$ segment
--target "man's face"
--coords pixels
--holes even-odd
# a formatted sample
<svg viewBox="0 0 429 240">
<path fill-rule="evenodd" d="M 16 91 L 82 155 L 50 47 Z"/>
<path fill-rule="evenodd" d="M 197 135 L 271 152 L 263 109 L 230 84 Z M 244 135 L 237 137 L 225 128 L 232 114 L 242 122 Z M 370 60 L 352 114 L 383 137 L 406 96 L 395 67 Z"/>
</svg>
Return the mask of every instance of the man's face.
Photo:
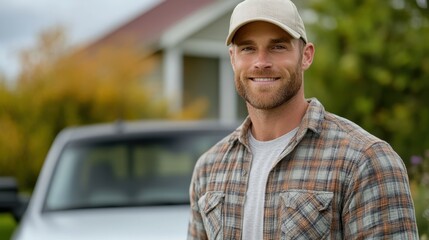
<svg viewBox="0 0 429 240">
<path fill-rule="evenodd" d="M 230 49 L 230 54 L 232 66 L 235 74 L 235 83 L 237 91 L 250 105 L 257 109 L 273 109 L 287 102 L 297 94 L 301 90 L 302 84 L 302 53 L 300 40 L 292 38 L 288 33 L 275 25 L 264 22 L 252 22 L 240 28 L 235 35 L 233 43 Z"/>
</svg>

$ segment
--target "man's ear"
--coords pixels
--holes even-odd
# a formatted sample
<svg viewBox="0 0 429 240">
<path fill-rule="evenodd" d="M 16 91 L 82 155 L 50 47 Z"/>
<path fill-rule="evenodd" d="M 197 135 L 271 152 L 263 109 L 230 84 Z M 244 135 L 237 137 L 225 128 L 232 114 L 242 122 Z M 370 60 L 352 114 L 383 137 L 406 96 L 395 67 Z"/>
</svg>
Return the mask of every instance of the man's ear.
<svg viewBox="0 0 429 240">
<path fill-rule="evenodd" d="M 234 71 L 235 71 L 235 60 L 234 47 L 232 46 L 229 47 L 229 52 L 231 65 Z"/>
<path fill-rule="evenodd" d="M 314 57 L 315 49 L 314 45 L 311 43 L 307 43 L 304 47 L 303 51 L 302 66 L 303 70 L 307 70 L 311 65 L 313 61 Z"/>
</svg>

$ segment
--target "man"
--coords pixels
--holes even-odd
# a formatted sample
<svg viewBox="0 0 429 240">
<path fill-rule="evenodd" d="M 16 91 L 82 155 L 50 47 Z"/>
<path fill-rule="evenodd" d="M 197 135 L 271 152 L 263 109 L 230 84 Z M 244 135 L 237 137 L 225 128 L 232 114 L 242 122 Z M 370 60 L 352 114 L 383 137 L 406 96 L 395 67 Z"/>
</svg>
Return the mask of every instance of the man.
<svg viewBox="0 0 429 240">
<path fill-rule="evenodd" d="M 249 116 L 237 130 L 217 144 L 200 158 L 196 165 L 190 189 L 192 211 L 188 233 L 188 239 L 363 239 L 418 239 L 415 215 L 405 166 L 400 158 L 387 143 L 371 135 L 353 123 L 326 111 L 317 99 L 306 100 L 304 96 L 303 80 L 304 72 L 312 63 L 315 47 L 308 41 L 303 23 L 294 4 L 289 0 L 247 0 L 237 5 L 231 17 L 229 33 L 227 39 L 237 92 L 246 100 Z"/>
</svg>

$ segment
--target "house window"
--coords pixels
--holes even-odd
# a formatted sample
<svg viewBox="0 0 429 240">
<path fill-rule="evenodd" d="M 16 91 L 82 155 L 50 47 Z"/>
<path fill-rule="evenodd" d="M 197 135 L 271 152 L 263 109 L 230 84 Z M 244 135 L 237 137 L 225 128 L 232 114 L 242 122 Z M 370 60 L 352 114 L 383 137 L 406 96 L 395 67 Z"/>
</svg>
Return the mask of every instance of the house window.
<svg viewBox="0 0 429 240">
<path fill-rule="evenodd" d="M 219 59 L 217 58 L 204 57 L 188 56 L 184 56 L 183 67 L 183 87 L 184 91 L 183 100 L 183 105 L 185 108 L 197 101 L 203 100 L 207 103 L 207 107 L 205 110 L 205 118 L 209 118 L 213 119 L 219 117 Z"/>
</svg>

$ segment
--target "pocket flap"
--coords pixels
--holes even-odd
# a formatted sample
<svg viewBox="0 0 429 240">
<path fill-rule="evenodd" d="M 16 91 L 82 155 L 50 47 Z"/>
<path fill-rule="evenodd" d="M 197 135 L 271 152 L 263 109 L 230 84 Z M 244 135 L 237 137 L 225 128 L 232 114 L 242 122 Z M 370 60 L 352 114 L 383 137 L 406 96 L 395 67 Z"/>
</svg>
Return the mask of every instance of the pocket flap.
<svg viewBox="0 0 429 240">
<path fill-rule="evenodd" d="M 321 211 L 327 209 L 330 205 L 333 197 L 333 193 L 331 192 L 322 192 L 314 195 L 317 200 L 319 201 L 320 205 L 318 210 Z"/>
<path fill-rule="evenodd" d="M 295 190 L 290 190 L 285 192 L 280 194 L 280 195 L 283 200 L 286 207 L 294 209 L 298 209 L 300 205 L 312 203 L 317 210 L 322 211 L 326 209 L 330 206 L 333 196 L 333 192 L 317 191 Z"/>
<path fill-rule="evenodd" d="M 199 201 L 200 210 L 201 208 L 205 214 L 209 213 L 212 209 L 213 209 L 220 203 L 223 201 L 225 194 L 222 192 L 217 192 L 219 191 L 215 192 L 206 192 L 203 196 Z"/>
<path fill-rule="evenodd" d="M 296 191 L 290 191 L 282 193 L 280 195 L 284 202 L 286 207 L 294 209 L 298 208 L 297 207 L 297 200 L 300 196 L 300 194 Z"/>
</svg>

